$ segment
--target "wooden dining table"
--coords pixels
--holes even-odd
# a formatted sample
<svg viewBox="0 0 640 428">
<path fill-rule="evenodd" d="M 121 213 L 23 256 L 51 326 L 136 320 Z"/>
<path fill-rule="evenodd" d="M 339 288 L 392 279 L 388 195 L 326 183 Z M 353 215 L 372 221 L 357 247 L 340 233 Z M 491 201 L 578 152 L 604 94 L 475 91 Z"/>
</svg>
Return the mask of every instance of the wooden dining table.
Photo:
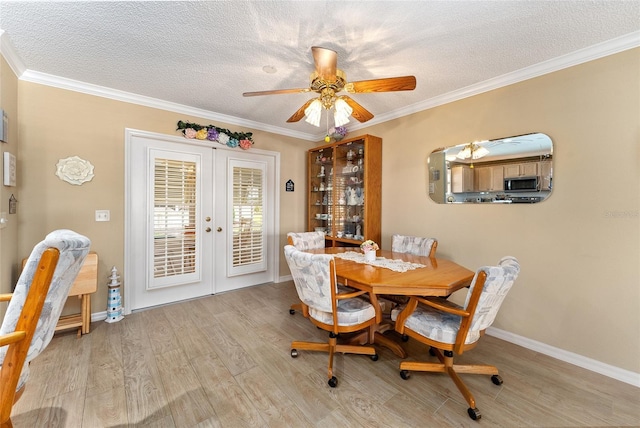
<svg viewBox="0 0 640 428">
<path fill-rule="evenodd" d="M 425 266 L 403 272 L 399 272 L 386 268 L 335 257 L 336 275 L 340 284 L 354 288 L 370 292 L 377 295 L 426 296 L 436 296 L 445 297 L 462 288 L 469 286 L 476 273 L 450 260 L 382 250 L 378 250 L 377 257 L 420 264 Z M 406 358 L 406 353 L 399 343 L 383 335 L 381 326 L 376 326 L 374 342 L 391 349 L 395 354 L 402 358 Z M 351 251 L 360 252 L 360 248 L 348 247 L 326 247 L 320 249 L 306 250 L 311 253 L 324 254 L 337 254 Z"/>
</svg>

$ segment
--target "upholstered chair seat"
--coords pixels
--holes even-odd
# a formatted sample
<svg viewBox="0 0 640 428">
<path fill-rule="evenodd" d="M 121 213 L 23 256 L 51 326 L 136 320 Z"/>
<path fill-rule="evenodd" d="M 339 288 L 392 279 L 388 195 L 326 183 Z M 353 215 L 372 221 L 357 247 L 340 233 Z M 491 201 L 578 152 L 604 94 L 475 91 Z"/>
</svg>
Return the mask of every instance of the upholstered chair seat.
<svg viewBox="0 0 640 428">
<path fill-rule="evenodd" d="M 375 308 L 367 301 L 359 298 L 353 298 L 355 299 L 340 300 L 336 306 L 337 312 L 338 324 L 342 326 L 351 326 L 361 324 L 375 318 L 376 314 Z M 331 325 L 333 324 L 333 313 L 331 312 L 320 311 L 313 308 L 309 308 L 309 315 L 319 322 Z"/>
</svg>

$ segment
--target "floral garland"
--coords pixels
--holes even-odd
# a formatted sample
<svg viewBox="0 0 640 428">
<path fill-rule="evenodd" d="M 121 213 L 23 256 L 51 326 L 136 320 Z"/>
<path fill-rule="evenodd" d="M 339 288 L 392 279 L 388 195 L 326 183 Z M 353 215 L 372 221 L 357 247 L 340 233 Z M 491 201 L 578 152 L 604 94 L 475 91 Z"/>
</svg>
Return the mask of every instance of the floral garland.
<svg viewBox="0 0 640 428">
<path fill-rule="evenodd" d="M 178 121 L 176 130 L 181 130 L 185 138 L 194 139 L 214 141 L 232 148 L 239 147 L 247 151 L 254 143 L 251 132 L 244 133 L 240 132 L 232 132 L 227 129 L 217 127 L 213 125 L 202 126 L 198 124 L 181 121 Z"/>
<path fill-rule="evenodd" d="M 342 126 L 337 126 L 329 129 L 327 135 L 326 135 L 324 140 L 328 143 L 330 142 L 332 138 L 336 141 L 340 141 L 341 140 L 346 136 L 347 132 L 347 131 L 346 127 Z"/>
</svg>

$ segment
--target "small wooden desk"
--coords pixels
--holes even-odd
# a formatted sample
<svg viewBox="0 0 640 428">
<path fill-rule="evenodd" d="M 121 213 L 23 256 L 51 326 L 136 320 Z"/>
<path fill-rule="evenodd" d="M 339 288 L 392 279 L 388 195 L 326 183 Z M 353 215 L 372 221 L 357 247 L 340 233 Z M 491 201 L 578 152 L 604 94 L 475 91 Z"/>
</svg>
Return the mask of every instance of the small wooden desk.
<svg viewBox="0 0 640 428">
<path fill-rule="evenodd" d="M 460 289 L 470 285 L 475 273 L 449 260 L 380 250 L 376 256 L 391 259 L 399 259 L 409 262 L 424 264 L 425 267 L 403 272 L 396 272 L 389 269 L 356 262 L 335 257 L 336 274 L 340 283 L 350 287 L 372 292 L 377 295 L 434 296 L 447 296 Z M 389 348 L 401 358 L 405 358 L 406 354 L 400 345 L 384 336 L 379 332 L 375 332 L 375 342 Z M 343 247 L 328 247 L 321 249 L 307 250 L 312 253 L 334 254 L 349 251 L 361 251 L 357 248 Z"/>
<path fill-rule="evenodd" d="M 54 331 L 58 331 L 78 327 L 77 337 L 90 332 L 91 314 L 91 294 L 97 292 L 97 281 L 98 257 L 95 252 L 90 252 L 86 257 L 84 263 L 71 287 L 68 296 L 77 296 L 81 301 L 81 310 L 79 314 L 61 316 Z M 27 259 L 24 259 L 22 265 L 26 263 Z"/>
</svg>

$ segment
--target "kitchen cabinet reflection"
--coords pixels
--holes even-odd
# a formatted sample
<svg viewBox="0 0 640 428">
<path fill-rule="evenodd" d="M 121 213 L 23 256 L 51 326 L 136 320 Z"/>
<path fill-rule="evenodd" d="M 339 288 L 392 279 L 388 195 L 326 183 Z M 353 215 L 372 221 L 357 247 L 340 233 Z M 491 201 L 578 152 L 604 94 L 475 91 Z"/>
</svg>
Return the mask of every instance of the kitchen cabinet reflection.
<svg viewBox="0 0 640 428">
<path fill-rule="evenodd" d="M 553 186 L 553 145 L 550 137 L 542 133 L 534 133 L 498 139 L 473 142 L 436 150 L 428 157 L 429 196 L 433 201 L 443 204 L 483 203 L 496 204 L 531 203 L 541 202 L 550 196 Z"/>
</svg>

